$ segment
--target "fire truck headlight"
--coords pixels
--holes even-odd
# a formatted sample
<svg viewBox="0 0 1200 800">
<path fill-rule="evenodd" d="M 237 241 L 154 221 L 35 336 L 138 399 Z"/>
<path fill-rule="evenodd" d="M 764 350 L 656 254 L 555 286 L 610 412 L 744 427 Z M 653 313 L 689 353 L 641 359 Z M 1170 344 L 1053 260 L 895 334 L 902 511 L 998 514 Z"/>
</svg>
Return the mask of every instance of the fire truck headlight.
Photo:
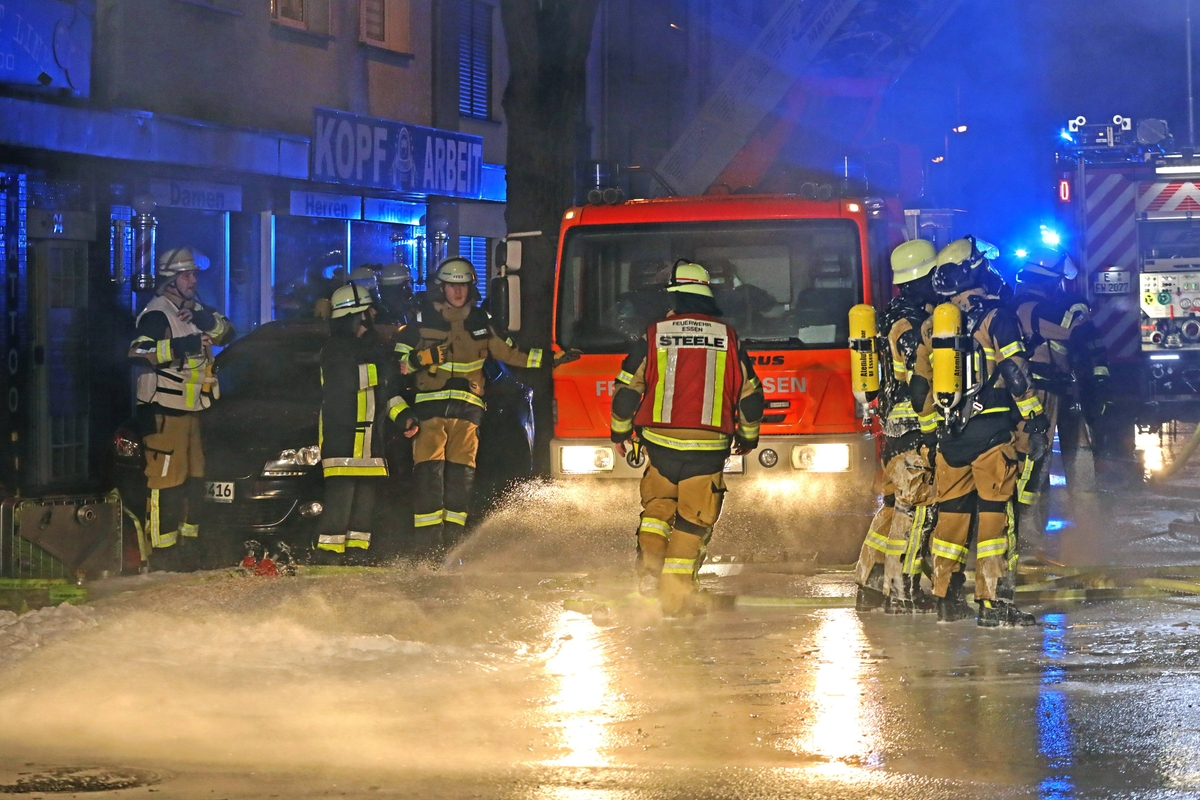
<svg viewBox="0 0 1200 800">
<path fill-rule="evenodd" d="M 760 451 L 758 458 L 759 462 L 763 467 L 770 468 L 775 467 L 779 460 L 778 452 L 770 448 Z"/>
<path fill-rule="evenodd" d="M 850 446 L 846 444 L 828 443 L 801 445 L 792 447 L 791 460 L 793 468 L 800 471 L 817 472 L 847 472 L 850 468 Z"/>
<path fill-rule="evenodd" d="M 563 446 L 560 452 L 560 467 L 563 473 L 572 474 L 593 474 L 613 471 L 615 459 L 613 447 L 604 446 Z"/>
</svg>

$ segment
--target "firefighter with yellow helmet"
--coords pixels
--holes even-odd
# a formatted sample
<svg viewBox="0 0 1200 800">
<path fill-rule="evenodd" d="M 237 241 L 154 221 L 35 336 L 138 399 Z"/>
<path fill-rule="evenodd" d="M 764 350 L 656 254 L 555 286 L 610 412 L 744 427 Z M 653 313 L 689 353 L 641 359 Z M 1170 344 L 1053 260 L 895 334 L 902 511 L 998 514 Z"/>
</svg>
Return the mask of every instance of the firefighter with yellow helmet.
<svg viewBox="0 0 1200 800">
<path fill-rule="evenodd" d="M 704 611 L 695 593 L 697 574 L 722 507 L 725 490 L 723 467 L 730 453 L 747 454 L 757 446 L 764 404 L 763 389 L 734 329 L 720 320 L 707 271 L 699 265 L 682 260 L 674 265 L 667 288 L 674 310 L 648 327 L 644 336 L 633 345 L 616 378 L 617 389 L 612 402 L 611 438 L 623 456 L 634 436 L 646 448 L 649 459 L 641 484 L 642 515 L 637 536 L 639 587 L 643 594 L 659 596 L 664 614 L 677 615 Z"/>
<path fill-rule="evenodd" d="M 931 242 L 919 239 L 900 244 L 891 254 L 893 280 L 899 291 L 882 313 L 878 327 L 880 379 L 879 412 L 884 442 L 881 455 L 884 469 L 883 504 L 870 525 L 855 569 L 858 586 L 857 608 L 864 611 L 883 605 L 888 613 L 932 612 L 935 603 L 921 588 L 922 549 L 933 522 L 933 467 L 914 405 L 912 383 L 923 380 L 915 376 L 921 326 L 931 313 L 938 298 L 931 285 L 937 250 Z M 873 308 L 861 305 L 861 309 L 873 316 Z"/>
<path fill-rule="evenodd" d="M 455 544 L 465 529 L 475 471 L 479 426 L 484 416 L 485 363 L 489 356 L 511 366 L 535 369 L 543 366 L 543 350 L 535 348 L 526 353 L 517 348 L 512 340 L 477 303 L 480 299 L 474 265 L 463 257 L 449 257 L 439 264 L 424 302 L 412 321 L 399 331 L 395 350 L 405 373 L 412 376 L 414 408 L 421 425 L 413 446 L 414 474 L 414 521 L 417 552 L 433 558 Z"/>
<path fill-rule="evenodd" d="M 997 597 L 997 584 L 1016 565 L 1012 507 L 1018 460 L 1015 444 L 1016 422 L 1023 419 L 1032 451 L 1040 457 L 1047 447 L 1047 422 L 1027 368 L 1027 357 L 1016 313 L 999 299 L 1007 287 L 989 263 L 992 247 L 969 236 L 950 243 L 938 253 L 933 288 L 948 301 L 937 307 L 922 329 L 922 347 L 915 364 L 929 387 L 926 396 L 913 395 L 924 416 L 941 412 L 936 435 L 935 498 L 939 514 L 930 545 L 933 562 L 933 589 L 940 621 L 955 621 L 971 615 L 964 595 L 965 569 L 971 534 L 975 530 L 977 624 L 983 627 L 1036 624 L 1033 615 L 1019 611 L 1011 600 Z"/>
<path fill-rule="evenodd" d="M 220 394 L 213 368 L 213 347 L 228 343 L 235 335 L 228 318 L 199 302 L 197 291 L 198 272 L 209 267 L 209 259 L 190 245 L 167 249 L 156 262 L 156 293 L 137 317 L 137 333 L 128 354 L 141 368 L 137 381 L 137 417 L 146 458 L 146 474 L 149 492 L 146 525 L 159 567 L 181 569 L 200 567 L 202 559 L 199 549 L 200 528 L 195 519 L 201 500 L 205 463 L 198 416 Z"/>
<path fill-rule="evenodd" d="M 322 393 L 320 424 L 320 444 L 325 487 L 325 501 L 315 544 L 317 561 L 339 562 L 343 554 L 364 555 L 371 545 L 376 488 L 389 471 L 384 453 L 384 437 L 378 427 L 385 418 L 399 424 L 410 439 L 417 434 L 417 418 L 400 393 L 399 374 L 392 359 L 380 348 L 370 334 L 373 327 L 374 299 L 370 289 L 353 281 L 335 290 L 331 298 L 330 336 L 320 354 Z"/>
</svg>

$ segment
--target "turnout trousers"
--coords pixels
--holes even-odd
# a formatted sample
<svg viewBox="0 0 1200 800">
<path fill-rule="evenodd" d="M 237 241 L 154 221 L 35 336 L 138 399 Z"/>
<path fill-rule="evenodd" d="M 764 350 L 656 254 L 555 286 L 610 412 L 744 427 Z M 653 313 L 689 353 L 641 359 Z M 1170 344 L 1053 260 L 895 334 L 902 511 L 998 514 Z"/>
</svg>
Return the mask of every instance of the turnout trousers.
<svg viewBox="0 0 1200 800">
<path fill-rule="evenodd" d="M 478 425 L 468 420 L 444 417 L 434 417 L 421 421 L 419 431 L 413 442 L 414 478 L 414 530 L 418 550 L 428 554 L 452 547 L 461 537 L 466 525 L 475 472 L 478 443 Z"/>
<path fill-rule="evenodd" d="M 371 529 L 375 503 L 376 487 L 384 480 L 376 476 L 329 476 L 324 479 L 325 491 L 324 509 L 319 527 L 316 545 L 317 549 L 335 553 L 344 553 L 348 549 L 369 549 L 371 542 Z"/>
<path fill-rule="evenodd" d="M 720 514 L 726 490 L 722 471 L 683 477 L 687 473 L 665 467 L 667 475 L 652 463 L 646 467 L 640 486 L 642 511 L 638 534 L 638 576 L 658 575 L 658 590 L 664 614 L 675 615 L 684 611 L 685 604 L 694 593 L 698 582 L 698 572 L 703 563 L 705 549 Z"/>
<path fill-rule="evenodd" d="M 919 575 L 922 571 L 922 551 L 932 526 L 933 515 L 931 507 L 934 490 L 934 471 L 925 454 L 918 450 L 910 450 L 893 455 L 884 467 L 883 505 L 872 520 L 856 566 L 856 583 L 868 587 L 875 566 L 883 564 L 883 585 L 870 586 L 888 595 L 906 597 L 902 576 Z"/>
<path fill-rule="evenodd" d="M 946 596 L 951 575 L 964 569 L 969 549 L 969 538 L 973 518 L 977 518 L 976 567 L 975 598 L 981 600 L 995 600 L 997 581 L 1009 572 L 1008 554 L 1015 551 L 1015 536 L 1012 505 L 1017 469 L 1017 454 L 1011 434 L 1009 440 L 986 449 L 966 465 L 950 465 L 939 450 L 936 462 L 935 479 L 938 516 L 930 547 L 933 558 L 933 594 L 938 597 Z"/>
<path fill-rule="evenodd" d="M 161 554 L 180 543 L 188 552 L 199 551 L 196 542 L 200 532 L 196 519 L 202 499 L 205 464 L 198 415 L 194 413 L 177 414 L 153 414 L 145 419 L 151 430 L 143 434 L 143 448 L 146 462 L 145 473 L 148 489 L 146 527 L 153 549 Z M 182 558 L 175 568 L 191 567 Z"/>
</svg>

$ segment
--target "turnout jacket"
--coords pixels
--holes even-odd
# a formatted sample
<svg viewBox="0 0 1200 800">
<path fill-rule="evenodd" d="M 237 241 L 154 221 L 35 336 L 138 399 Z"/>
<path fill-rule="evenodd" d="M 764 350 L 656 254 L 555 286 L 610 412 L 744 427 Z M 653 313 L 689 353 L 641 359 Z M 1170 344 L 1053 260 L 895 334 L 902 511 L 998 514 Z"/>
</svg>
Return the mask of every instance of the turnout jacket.
<svg viewBox="0 0 1200 800">
<path fill-rule="evenodd" d="M 140 404 L 153 404 L 161 413 L 178 414 L 202 410 L 210 406 L 212 399 L 219 397 L 219 386 L 213 371 L 213 353 L 201 341 L 203 334 L 209 335 L 215 344 L 222 345 L 234 337 L 234 328 L 223 315 L 198 303 L 186 302 L 180 307 L 167 295 L 159 295 L 149 301 L 137 318 L 137 334 L 130 347 L 129 357 L 147 364 L 149 368 L 141 370 L 137 380 L 137 399 Z M 187 322 L 181 316 L 184 310 L 190 311 L 193 317 Z"/>
<path fill-rule="evenodd" d="M 413 407 L 419 419 L 439 417 L 463 419 L 480 424 L 485 406 L 484 398 L 485 380 L 483 369 L 489 356 L 513 367 L 538 368 L 543 364 L 543 350 L 534 347 L 527 354 L 517 348 L 510 337 L 494 323 L 488 313 L 474 305 L 456 308 L 447 303 L 435 301 L 418 310 L 414 321 L 399 330 L 395 350 L 401 361 L 401 368 L 412 377 Z M 445 346 L 446 350 L 444 362 L 426 367 L 416 366 L 416 358 L 421 351 Z"/>
<path fill-rule="evenodd" d="M 986 296 L 981 289 L 972 289 L 949 298 L 964 312 L 964 332 L 970 334 L 974 351 L 966 357 L 973 360 L 982 387 L 977 394 L 963 398 L 959 407 L 963 411 L 958 416 L 966 424 L 956 426 L 948 420 L 941 420 L 933 403 L 932 336 L 932 317 L 922 324 L 920 346 L 915 360 L 913 386 L 914 401 L 919 403 L 918 414 L 923 432 L 929 433 L 940 428 L 943 432 L 941 447 L 950 463 L 961 462 L 955 455 L 967 456 L 966 450 L 986 450 L 995 439 L 1010 434 L 1015 428 L 1014 410 L 1021 418 L 1030 419 L 1043 411 L 1029 376 L 1025 346 L 1016 314 L 998 300 Z"/>
<path fill-rule="evenodd" d="M 1030 351 L 1030 370 L 1035 384 L 1043 398 L 1048 391 L 1063 397 L 1069 392 L 1075 379 L 1082 381 L 1084 391 L 1090 390 L 1092 382 L 1109 378 L 1106 350 L 1090 317 L 1092 311 L 1083 297 L 1069 293 L 1056 292 L 1049 296 L 1030 292 L 1016 296 L 1014 303 L 1022 331 Z"/>
<path fill-rule="evenodd" d="M 897 440 L 919 431 L 918 409 L 914 408 L 910 381 L 915 372 L 918 349 L 920 345 L 921 327 L 932 311 L 931 307 L 907 297 L 902 293 L 890 302 L 881 316 L 883 335 L 886 341 L 888 354 L 882 361 L 884 382 L 883 391 L 883 433 L 888 439 Z"/>
<path fill-rule="evenodd" d="M 646 337 L 635 343 L 617 375 L 610 427 L 612 441 L 626 441 L 637 425 L 641 437 L 650 444 L 686 453 L 728 453 L 734 436 L 753 447 L 757 445 L 764 404 L 763 391 L 751 361 L 741 346 L 733 328 L 701 314 L 670 315 L 649 327 Z M 697 344 L 683 343 L 677 347 L 659 338 L 664 325 L 685 323 L 692 319 L 727 330 L 724 342 L 710 341 Z M 662 414 L 669 386 L 681 413 Z"/>
<path fill-rule="evenodd" d="M 378 435 L 377 426 L 385 417 L 393 421 L 412 413 L 400 393 L 399 377 L 394 364 L 369 336 L 358 337 L 334 336 L 322 348 L 320 359 L 322 394 L 320 421 L 320 444 L 324 476 L 386 476 L 388 472 L 384 454 L 384 436 Z"/>
</svg>

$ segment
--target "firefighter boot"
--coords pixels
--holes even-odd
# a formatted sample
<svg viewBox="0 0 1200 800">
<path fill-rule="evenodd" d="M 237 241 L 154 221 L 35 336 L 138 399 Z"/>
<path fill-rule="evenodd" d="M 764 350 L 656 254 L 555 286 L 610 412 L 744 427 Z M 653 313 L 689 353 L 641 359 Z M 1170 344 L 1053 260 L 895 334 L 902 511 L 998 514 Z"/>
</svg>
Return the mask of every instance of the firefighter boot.
<svg viewBox="0 0 1200 800">
<path fill-rule="evenodd" d="M 672 532 L 667 544 L 662 572 L 659 582 L 659 596 L 664 616 L 679 616 L 693 611 L 689 602 L 696 588 L 696 574 L 698 559 L 702 545 L 702 538 L 697 535 L 683 532 L 677 529 Z"/>
<path fill-rule="evenodd" d="M 997 600 L 978 600 L 977 626 L 981 627 L 994 628 L 1004 624 L 1007 620 L 1006 604 Z"/>
<path fill-rule="evenodd" d="M 997 601 L 1002 603 L 1006 616 L 1003 622 L 1006 626 L 1015 627 L 1026 627 L 1038 625 L 1036 618 L 1033 614 L 1021 611 L 1011 602 Z"/>
<path fill-rule="evenodd" d="M 969 618 L 971 610 L 965 599 L 964 583 L 966 575 L 962 572 L 955 572 L 950 577 L 946 596 L 937 598 L 937 613 L 939 622 L 954 622 Z"/>
<path fill-rule="evenodd" d="M 887 596 L 882 593 L 884 564 L 880 563 L 873 566 L 866 583 L 858 586 L 856 601 L 856 611 L 865 612 L 880 608 L 887 600 Z"/>
<path fill-rule="evenodd" d="M 658 595 L 658 588 L 660 576 L 662 572 L 668 543 L 667 537 L 655 531 L 647 531 L 644 522 L 643 527 L 637 534 L 637 572 L 639 579 L 638 590 L 643 596 L 654 597 Z"/>
<path fill-rule="evenodd" d="M 932 594 L 928 593 L 922 588 L 921 583 L 922 575 L 920 573 L 905 577 L 915 613 L 930 613 L 936 610 L 937 606 L 936 599 Z"/>
<path fill-rule="evenodd" d="M 1015 575 L 1011 570 L 998 579 L 995 593 L 998 600 L 1002 600 L 1008 603 L 1012 603 L 1015 599 L 1015 588 L 1016 584 Z"/>
</svg>

